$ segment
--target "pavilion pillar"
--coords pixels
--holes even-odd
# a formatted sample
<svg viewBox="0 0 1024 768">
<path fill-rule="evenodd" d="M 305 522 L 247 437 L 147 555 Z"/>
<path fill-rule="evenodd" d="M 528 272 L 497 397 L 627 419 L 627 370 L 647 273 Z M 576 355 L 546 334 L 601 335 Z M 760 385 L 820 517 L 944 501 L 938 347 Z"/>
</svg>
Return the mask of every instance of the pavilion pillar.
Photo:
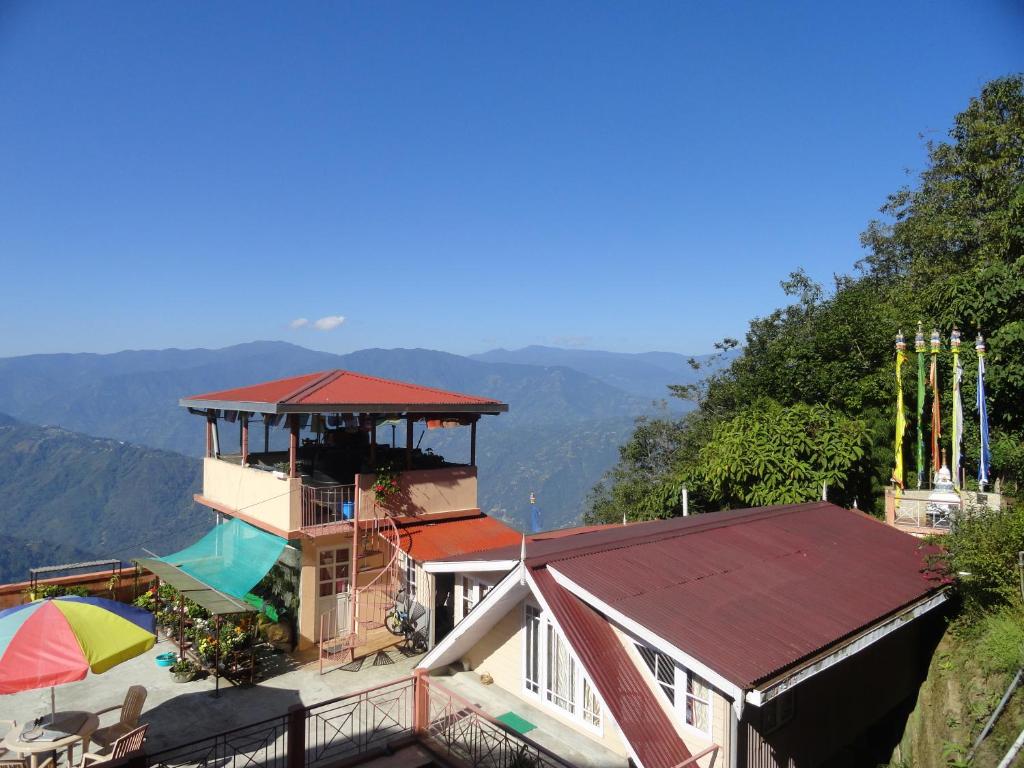
<svg viewBox="0 0 1024 768">
<path fill-rule="evenodd" d="M 377 417 L 372 415 L 371 419 L 370 442 L 370 463 L 371 467 L 376 468 L 376 454 L 377 432 Z"/>
<path fill-rule="evenodd" d="M 414 432 L 414 423 L 412 415 L 407 415 L 406 419 L 407 423 L 406 436 L 406 470 L 412 470 L 412 452 Z"/>
<path fill-rule="evenodd" d="M 214 417 L 211 410 L 207 410 L 206 427 L 206 447 L 205 454 L 207 458 L 213 457 L 213 441 Z"/>
<path fill-rule="evenodd" d="M 289 442 L 289 477 L 294 478 L 298 476 L 297 469 L 297 460 L 299 429 L 299 419 L 294 415 L 288 416 L 290 425 Z"/>
<path fill-rule="evenodd" d="M 471 435 L 470 458 L 470 465 L 474 467 L 476 466 L 476 453 L 477 431 L 477 419 L 474 419 L 471 423 Z"/>
<path fill-rule="evenodd" d="M 249 451 L 249 435 L 248 412 L 241 414 L 241 436 L 240 440 L 241 460 L 243 466 L 248 463 Z"/>
</svg>

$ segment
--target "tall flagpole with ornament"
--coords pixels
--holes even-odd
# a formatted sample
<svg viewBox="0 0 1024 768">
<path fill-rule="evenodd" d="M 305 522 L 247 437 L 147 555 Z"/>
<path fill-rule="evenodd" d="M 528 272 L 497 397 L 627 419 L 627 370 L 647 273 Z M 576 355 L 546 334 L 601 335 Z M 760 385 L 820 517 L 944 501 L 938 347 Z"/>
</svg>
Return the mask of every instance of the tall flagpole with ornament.
<svg viewBox="0 0 1024 768">
<path fill-rule="evenodd" d="M 940 398 L 938 376 L 938 365 L 937 360 L 941 342 L 938 329 L 933 329 L 931 336 L 931 346 L 930 350 L 931 360 L 929 376 L 929 383 L 932 389 L 931 432 L 931 449 L 933 474 L 940 470 L 942 461 L 940 453 L 941 425 Z"/>
<path fill-rule="evenodd" d="M 915 348 L 917 359 L 917 397 L 916 420 L 916 467 L 917 477 L 916 486 L 919 490 L 923 487 L 925 468 L 924 451 L 923 415 L 925 406 L 926 392 L 925 383 L 926 379 L 925 370 L 925 361 L 926 347 L 922 323 L 919 320 L 915 341 Z"/>
<path fill-rule="evenodd" d="M 895 417 L 896 425 L 894 450 L 895 454 L 895 464 L 892 476 L 897 495 L 904 489 L 903 441 L 906 425 L 902 380 L 902 368 L 906 360 L 906 346 L 903 335 L 901 330 L 897 335 L 895 344 L 896 352 L 895 367 L 896 389 L 896 413 Z"/>
<path fill-rule="evenodd" d="M 961 335 L 958 329 L 954 327 L 951 334 L 950 342 L 953 360 L 952 448 L 952 460 L 951 471 L 954 488 L 959 491 L 961 487 L 961 455 L 963 435 L 963 409 L 961 397 L 961 387 L 963 371 L 959 355 L 961 340 Z"/>
<path fill-rule="evenodd" d="M 984 379 L 986 368 L 985 362 L 986 348 L 983 336 L 978 332 L 975 348 L 978 356 L 977 398 L 976 402 L 979 418 L 980 440 L 980 451 L 978 475 L 979 490 L 984 491 L 985 486 L 989 481 L 990 449 L 989 444 L 989 433 Z"/>
</svg>

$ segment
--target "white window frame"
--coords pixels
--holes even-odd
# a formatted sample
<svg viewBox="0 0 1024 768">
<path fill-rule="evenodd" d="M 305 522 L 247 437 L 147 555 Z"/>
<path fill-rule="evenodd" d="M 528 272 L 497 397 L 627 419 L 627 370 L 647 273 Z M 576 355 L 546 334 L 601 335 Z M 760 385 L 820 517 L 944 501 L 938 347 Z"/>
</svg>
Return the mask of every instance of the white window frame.
<svg viewBox="0 0 1024 768">
<path fill-rule="evenodd" d="M 522 626 L 523 634 L 521 667 L 522 671 L 522 688 L 524 696 L 539 702 L 542 707 L 598 735 L 602 735 L 605 715 L 605 705 L 596 688 L 556 625 L 536 603 L 524 601 L 522 612 Z M 559 641 L 566 644 L 568 657 L 572 666 L 573 683 L 572 698 L 570 702 L 571 710 L 560 705 L 554 701 L 555 695 L 550 689 L 548 658 L 549 645 L 548 638 L 552 635 L 557 636 Z M 528 625 L 532 617 L 536 621 L 537 641 L 537 680 L 530 680 L 527 673 L 529 660 Z M 597 712 L 588 706 L 584 697 L 585 689 L 589 689 L 592 704 L 596 704 Z"/>
<path fill-rule="evenodd" d="M 472 610 L 476 608 L 493 586 L 485 582 L 472 576 L 462 574 L 460 581 L 460 608 L 462 612 L 460 620 L 466 618 Z"/>
<path fill-rule="evenodd" d="M 676 662 L 665 653 L 634 637 L 634 645 L 642 664 L 643 672 L 649 676 L 661 693 L 668 707 L 675 712 L 684 727 L 705 738 L 711 738 L 713 731 L 713 688 L 709 682 Z M 704 705 L 707 712 L 707 729 L 702 729 L 689 721 L 688 712 L 688 705 L 691 700 Z M 707 691 L 707 698 L 702 698 L 690 692 L 691 682 L 700 681 Z M 665 679 L 669 676 L 662 664 L 671 666 L 671 682 Z M 656 663 L 653 671 L 647 657 L 648 653 Z"/>
<path fill-rule="evenodd" d="M 410 603 L 417 602 L 417 576 L 416 561 L 407 553 L 403 552 L 404 559 L 403 566 L 403 572 L 406 584 L 406 598 Z"/>
</svg>

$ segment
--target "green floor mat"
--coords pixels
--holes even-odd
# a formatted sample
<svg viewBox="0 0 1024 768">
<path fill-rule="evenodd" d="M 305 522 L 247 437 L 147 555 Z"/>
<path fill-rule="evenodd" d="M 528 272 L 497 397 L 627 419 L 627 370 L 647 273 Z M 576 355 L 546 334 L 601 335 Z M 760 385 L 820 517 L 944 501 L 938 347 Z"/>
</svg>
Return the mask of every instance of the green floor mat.
<svg viewBox="0 0 1024 768">
<path fill-rule="evenodd" d="M 536 728 L 536 726 L 513 712 L 510 711 L 499 716 L 495 719 L 507 725 L 518 732 L 524 734 Z"/>
</svg>

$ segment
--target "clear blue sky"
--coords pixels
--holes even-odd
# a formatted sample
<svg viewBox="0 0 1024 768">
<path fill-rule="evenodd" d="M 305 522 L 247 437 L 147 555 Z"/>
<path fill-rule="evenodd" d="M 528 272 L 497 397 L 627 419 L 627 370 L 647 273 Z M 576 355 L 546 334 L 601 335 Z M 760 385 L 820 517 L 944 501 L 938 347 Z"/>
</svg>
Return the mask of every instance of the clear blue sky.
<svg viewBox="0 0 1024 768">
<path fill-rule="evenodd" d="M 373 346 L 424 346 L 462 353 L 542 343 L 622 350 L 701 352 L 783 301 L 777 282 L 797 266 L 826 281 L 861 257 L 857 236 L 880 205 L 925 160 L 919 133 L 938 138 L 986 80 L 1024 68 L 1024 13 L 1012 2 L 719 3 L 264 3 L 0 2 L 0 355 L 207 345 L 276 338 L 338 352 Z M 313 320 L 345 316 L 333 330 L 317 330 Z"/>
</svg>

